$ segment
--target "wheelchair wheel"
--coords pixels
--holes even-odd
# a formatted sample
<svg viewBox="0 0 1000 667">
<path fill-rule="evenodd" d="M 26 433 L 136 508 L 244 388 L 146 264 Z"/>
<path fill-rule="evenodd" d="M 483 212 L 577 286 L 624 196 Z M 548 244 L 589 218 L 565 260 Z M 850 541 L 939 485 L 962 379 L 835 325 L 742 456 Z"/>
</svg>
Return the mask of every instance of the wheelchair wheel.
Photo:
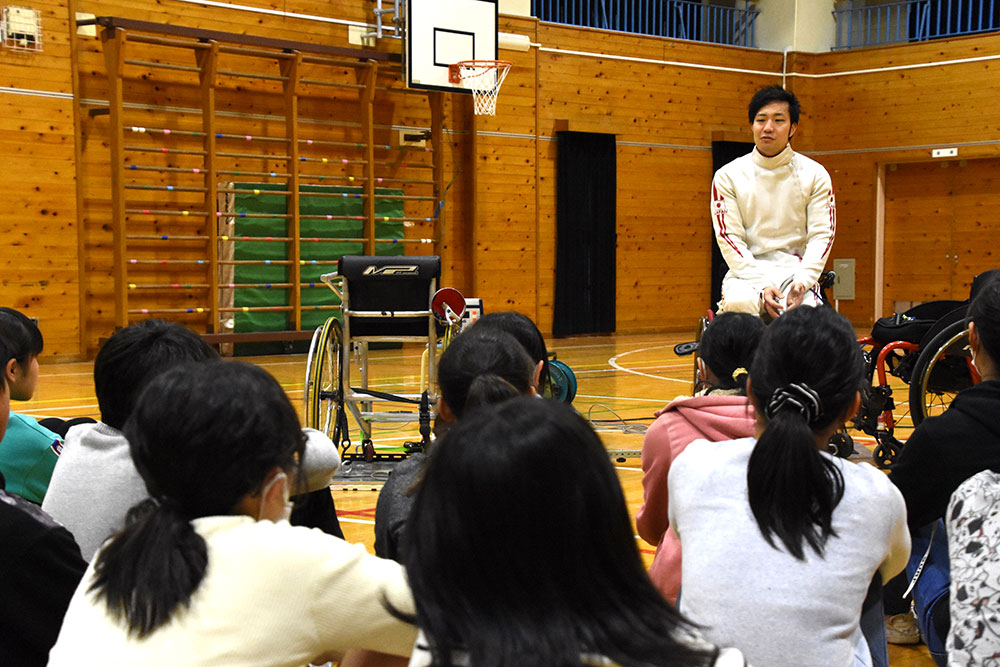
<svg viewBox="0 0 1000 667">
<path fill-rule="evenodd" d="M 341 370 L 341 356 L 342 338 L 340 321 L 331 317 L 320 327 L 316 329 L 311 343 L 307 361 L 304 391 L 305 411 L 305 425 L 321 431 L 331 437 L 336 424 L 338 413 L 342 409 L 343 381 Z"/>
<path fill-rule="evenodd" d="M 572 403 L 575 397 L 577 390 L 577 381 L 575 375 L 569 366 L 563 362 L 552 358 L 549 362 L 549 368 L 551 395 L 553 399 L 568 403 Z"/>
<path fill-rule="evenodd" d="M 883 432 L 876 436 L 877 444 L 873 451 L 873 460 L 877 467 L 881 469 L 887 469 L 893 464 L 903 445 L 894 436 Z"/>
<path fill-rule="evenodd" d="M 968 349 L 968 331 L 964 320 L 958 320 L 945 327 L 925 346 L 921 349 L 913 370 L 909 386 L 909 401 L 911 417 L 915 426 L 928 417 L 939 415 L 946 410 L 957 393 L 975 384 L 977 380 L 971 365 L 971 354 Z"/>
<path fill-rule="evenodd" d="M 829 453 L 842 458 L 847 458 L 855 453 L 853 438 L 845 431 L 838 431 L 831 436 L 827 446 Z"/>
<path fill-rule="evenodd" d="M 698 360 L 700 357 L 700 351 L 697 347 L 694 352 L 692 378 L 692 394 L 698 391 L 700 382 L 699 373 Z M 699 345 L 703 335 L 710 323 L 710 316 L 702 316 L 699 320 L 698 327 L 696 334 L 696 341 Z M 709 315 L 712 313 L 709 310 Z"/>
</svg>

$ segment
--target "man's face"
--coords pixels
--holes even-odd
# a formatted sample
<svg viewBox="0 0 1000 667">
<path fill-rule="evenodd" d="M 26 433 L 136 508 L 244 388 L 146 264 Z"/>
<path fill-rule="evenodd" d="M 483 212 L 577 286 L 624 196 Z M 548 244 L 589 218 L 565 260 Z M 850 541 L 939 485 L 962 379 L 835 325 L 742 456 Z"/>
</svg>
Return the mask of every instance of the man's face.
<svg viewBox="0 0 1000 667">
<path fill-rule="evenodd" d="M 797 128 L 797 124 L 791 122 L 788 103 L 783 101 L 776 101 L 763 106 L 757 113 L 751 126 L 755 145 L 760 153 L 769 157 L 773 157 L 782 151 Z"/>
</svg>

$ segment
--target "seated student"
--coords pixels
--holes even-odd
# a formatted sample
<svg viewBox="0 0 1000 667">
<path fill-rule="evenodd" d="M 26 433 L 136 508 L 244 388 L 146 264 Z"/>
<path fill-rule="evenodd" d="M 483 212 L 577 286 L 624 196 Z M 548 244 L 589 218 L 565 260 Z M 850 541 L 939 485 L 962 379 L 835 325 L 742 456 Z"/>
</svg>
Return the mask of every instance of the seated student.
<svg viewBox="0 0 1000 667">
<path fill-rule="evenodd" d="M 0 598 L 4 601 L 0 608 L 0 664 L 22 667 L 43 667 L 47 662 L 49 650 L 54 643 L 66 609 L 87 565 L 70 533 L 33 504 L 16 495 L 0 489 L 0 574 Z M 0 374 L 0 439 L 4 436 L 8 418 L 10 393 L 5 374 Z M 8 354 L 5 342 L 0 338 L 0 357 L 6 358 Z"/>
<path fill-rule="evenodd" d="M 128 442 L 122 433 L 122 429 L 142 390 L 154 377 L 166 370 L 186 361 L 200 362 L 218 359 L 218 354 L 196 333 L 178 324 L 155 320 L 147 320 L 119 330 L 108 339 L 98 354 L 94 366 L 94 383 L 102 421 L 96 424 L 77 426 L 70 430 L 62 457 L 54 472 L 43 509 L 67 527 L 73 534 L 88 562 L 103 542 L 124 525 L 128 509 L 149 495 L 130 455 Z M 308 490 L 325 489 L 339 462 L 334 445 L 323 434 L 309 430 Z"/>
<path fill-rule="evenodd" d="M 670 602 L 675 603 L 681 582 L 681 544 L 668 522 L 668 476 L 672 462 L 693 440 L 704 439 L 715 441 L 730 440 L 752 436 L 754 432 L 755 416 L 746 394 L 746 381 L 755 350 L 765 327 L 760 317 L 744 313 L 722 313 L 716 317 L 704 332 L 699 347 L 698 369 L 702 387 L 695 396 L 677 398 L 656 414 L 657 418 L 646 433 L 642 446 L 643 492 L 644 503 L 635 516 L 638 535 L 657 548 L 650 572 L 651 580 Z"/>
<path fill-rule="evenodd" d="M 133 458 L 151 497 L 132 510 L 128 525 L 98 552 L 72 599 L 56 644 L 50 654 L 50 667 L 87 665 L 206 666 L 224 665 L 298 667 L 310 661 L 326 661 L 355 648 L 401 656 L 410 654 L 417 631 L 391 615 L 386 607 L 412 611 L 412 599 L 401 566 L 320 531 L 288 524 L 297 470 L 308 456 L 296 413 L 280 384 L 263 369 L 239 362 L 206 362 L 181 365 L 159 375 L 144 389 L 124 430 Z"/>
<path fill-rule="evenodd" d="M 962 483 L 952 495 L 946 516 L 948 551 L 950 566 L 950 627 L 946 645 L 949 664 L 971 666 L 995 664 L 1000 651 L 1000 588 L 997 584 L 1000 579 L 1000 474 L 995 470 L 983 470 Z"/>
<path fill-rule="evenodd" d="M 441 394 L 438 403 L 438 421 L 452 424 L 473 406 L 498 402 L 520 394 L 535 395 L 536 365 L 515 338 L 503 331 L 477 325 L 454 339 L 442 356 L 438 366 L 438 384 Z M 375 519 L 375 553 L 382 557 L 402 560 L 401 537 L 412 507 L 411 489 L 418 480 L 426 461 L 426 453 L 416 453 L 397 465 L 386 482 L 378 497 Z"/>
<path fill-rule="evenodd" d="M 756 436 L 725 442 L 695 441 L 674 461 L 669 476 L 669 520 L 683 544 L 681 611 L 700 626 L 709 641 L 740 647 L 751 664 L 778 667 L 871 665 L 872 655 L 859 626 L 864 599 L 877 572 L 885 581 L 902 570 L 909 554 L 910 543 L 902 497 L 882 472 L 867 464 L 854 464 L 826 452 L 830 435 L 858 410 L 863 367 L 854 332 L 847 320 L 828 308 L 794 308 L 770 324 L 763 334 L 750 369 L 748 392 L 757 416 Z"/>
<path fill-rule="evenodd" d="M 606 451 L 593 429 L 570 407 L 556 401 L 519 397 L 466 414 L 436 446 L 416 495 L 410 527 L 405 534 L 405 565 L 417 604 L 416 622 L 421 631 L 410 665 L 743 665 L 739 651 L 720 651 L 699 639 L 692 626 L 663 599 L 647 577 L 633 536 L 622 490 Z"/>
<path fill-rule="evenodd" d="M 62 447 L 62 437 L 38 424 L 33 418 L 10 411 L 7 431 L 0 443 L 0 472 L 5 480 L 6 490 L 37 504 L 42 503 Z M 11 400 L 30 401 L 35 391 L 39 375 L 38 356 L 43 348 L 43 337 L 35 323 L 20 312 L 10 308 L 0 308 L 0 340 L 5 342 L 8 352 L 1 361 Z"/>
<path fill-rule="evenodd" d="M 968 310 L 969 342 L 973 363 L 980 373 L 981 382 L 959 393 L 944 413 L 924 420 L 910 436 L 890 472 L 890 479 L 900 490 L 905 501 L 910 531 L 917 531 L 945 517 L 948 504 L 955 490 L 966 480 L 984 470 L 1000 470 L 1000 422 L 996 418 L 1000 404 L 1000 279 L 989 279 L 976 293 Z M 942 601 L 934 606 L 920 622 L 926 636 L 930 630 L 943 642 L 948 635 L 949 605 L 946 592 Z M 909 582 L 897 581 L 894 587 L 903 590 Z M 945 563 L 940 571 L 947 574 Z M 918 589 L 924 580 L 917 581 Z"/>
<path fill-rule="evenodd" d="M 550 377 L 548 361 L 549 357 L 544 338 L 535 324 L 528 316 L 512 311 L 502 311 L 485 314 L 476 322 L 475 326 L 499 329 L 512 335 L 522 346 L 537 365 L 536 376 L 534 383 L 539 395 L 551 396 Z"/>
</svg>

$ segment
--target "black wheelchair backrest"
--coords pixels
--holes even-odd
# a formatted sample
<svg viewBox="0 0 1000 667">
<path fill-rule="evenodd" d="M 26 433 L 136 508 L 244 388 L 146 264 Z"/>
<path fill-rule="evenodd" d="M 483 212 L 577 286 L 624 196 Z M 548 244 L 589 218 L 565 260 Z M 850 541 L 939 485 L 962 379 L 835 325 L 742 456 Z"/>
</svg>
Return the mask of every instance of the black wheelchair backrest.
<svg viewBox="0 0 1000 667">
<path fill-rule="evenodd" d="M 436 256 L 390 256 L 344 256 L 338 264 L 338 274 L 344 278 L 349 310 L 353 313 L 361 311 L 384 313 L 389 316 L 368 317 L 349 314 L 351 336 L 428 336 L 429 316 L 396 316 L 397 312 L 429 311 L 430 299 L 440 274 L 440 258 Z"/>
<path fill-rule="evenodd" d="M 957 310 L 967 307 L 968 301 L 938 300 L 924 303 L 913 307 L 904 312 L 881 318 L 873 326 L 871 336 L 877 343 L 883 345 L 896 341 L 904 341 L 914 343 L 920 343 L 942 318 L 948 316 Z"/>
<path fill-rule="evenodd" d="M 343 256 L 339 262 L 338 267 L 338 274 L 351 281 L 358 280 L 370 281 L 375 280 L 386 280 L 390 281 L 414 279 L 427 280 L 440 277 L 440 256 Z"/>
</svg>

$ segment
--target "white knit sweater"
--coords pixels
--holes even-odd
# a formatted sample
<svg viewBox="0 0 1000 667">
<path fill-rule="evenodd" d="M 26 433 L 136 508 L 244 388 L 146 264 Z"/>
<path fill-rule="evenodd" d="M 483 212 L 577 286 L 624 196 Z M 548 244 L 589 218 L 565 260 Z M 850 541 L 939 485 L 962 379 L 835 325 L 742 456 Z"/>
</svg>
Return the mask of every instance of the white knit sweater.
<svg viewBox="0 0 1000 667">
<path fill-rule="evenodd" d="M 711 211 L 717 242 L 730 270 L 729 275 L 747 281 L 759 289 L 769 286 L 781 287 L 782 283 L 796 281 L 810 287 L 816 283 L 825 264 L 834 240 L 836 228 L 835 199 L 831 179 L 824 167 L 815 161 L 793 151 L 789 144 L 780 154 L 769 158 L 754 150 L 720 168 L 713 179 Z"/>
</svg>

